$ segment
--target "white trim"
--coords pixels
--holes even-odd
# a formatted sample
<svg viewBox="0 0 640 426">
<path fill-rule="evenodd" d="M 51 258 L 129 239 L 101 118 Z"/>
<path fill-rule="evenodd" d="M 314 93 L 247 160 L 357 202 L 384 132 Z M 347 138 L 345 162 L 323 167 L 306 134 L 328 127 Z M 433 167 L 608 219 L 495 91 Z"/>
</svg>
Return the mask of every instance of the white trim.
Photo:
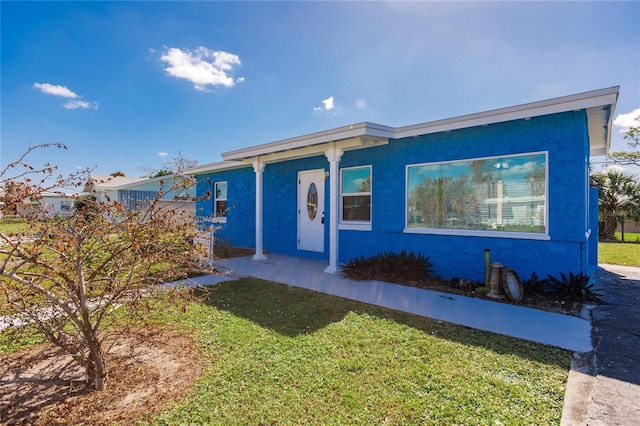
<svg viewBox="0 0 640 426">
<path fill-rule="evenodd" d="M 214 181 L 213 184 L 213 213 L 214 219 L 219 223 L 226 223 L 227 219 L 228 205 L 224 216 L 218 216 L 217 201 L 223 201 L 228 202 L 228 180 L 223 180 L 221 181 Z M 227 197 L 218 199 L 217 194 L 217 184 L 225 183 L 227 187 Z"/>
<path fill-rule="evenodd" d="M 237 161 L 223 161 L 219 162 L 216 162 L 190 168 L 185 170 L 182 174 L 190 175 L 194 175 L 203 174 L 209 172 L 228 170 L 236 169 L 240 168 L 249 167 L 252 165 L 243 162 Z"/>
<path fill-rule="evenodd" d="M 322 145 L 331 142 L 336 142 L 344 140 L 358 140 L 358 144 L 365 137 L 375 140 L 378 139 L 382 140 L 394 137 L 394 129 L 389 127 L 373 123 L 363 122 L 360 123 L 327 130 L 306 135 L 295 137 L 242 149 L 222 153 L 223 160 L 242 160 L 259 155 L 262 156 L 278 152 L 290 151 L 315 145 Z"/>
<path fill-rule="evenodd" d="M 323 270 L 327 273 L 337 273 L 338 269 L 339 247 L 339 230 L 338 226 L 339 208 L 339 163 L 344 151 L 337 147 L 335 143 L 330 143 L 325 155 L 329 163 L 329 245 L 329 265 Z"/>
<path fill-rule="evenodd" d="M 462 230 L 448 229 L 418 228 L 404 228 L 403 233 L 420 234 L 445 235 L 451 236 L 472 237 L 499 238 L 519 239 L 542 240 L 549 240 L 551 239 L 548 233 L 525 233 L 501 231 Z"/>
<path fill-rule="evenodd" d="M 343 222 L 338 225 L 338 229 L 341 230 L 364 231 L 370 231 L 372 230 L 372 226 L 371 222 Z"/>
<path fill-rule="evenodd" d="M 260 261 L 268 259 L 263 252 L 263 174 L 265 165 L 257 156 L 252 163 L 255 174 L 255 221 L 255 238 L 256 252 L 252 258 L 253 260 Z"/>
<path fill-rule="evenodd" d="M 371 225 L 373 217 L 373 199 L 372 195 L 373 183 L 373 172 L 371 164 L 366 164 L 364 165 L 352 166 L 339 169 L 340 178 L 339 187 L 339 229 L 360 230 L 371 230 Z M 368 195 L 370 198 L 370 209 L 369 213 L 370 219 L 369 221 L 357 221 L 355 220 L 351 221 L 343 219 L 344 206 L 343 202 L 345 195 L 343 191 L 343 172 L 346 170 L 361 169 L 368 168 L 369 170 L 370 189 L 368 192 L 356 193 L 346 193 L 348 197 Z"/>
<path fill-rule="evenodd" d="M 434 234 L 443 235 L 478 236 L 488 237 L 511 238 L 549 240 L 550 223 L 549 166 L 549 151 L 540 151 L 517 153 L 506 153 L 501 155 L 497 155 L 482 157 L 473 157 L 460 159 L 410 164 L 405 165 L 404 223 L 404 233 Z M 422 228 L 424 227 L 412 228 L 408 227 L 409 203 L 408 204 L 409 192 L 409 168 L 414 167 L 428 166 L 446 164 L 484 160 L 513 157 L 520 157 L 533 156 L 536 155 L 544 155 L 545 159 L 545 206 L 544 233 L 530 233 L 506 231 L 482 230 L 461 230 L 445 228 Z"/>
<path fill-rule="evenodd" d="M 395 128 L 373 123 L 365 122 L 309 134 L 223 153 L 224 164 L 235 163 L 231 160 L 247 161 L 258 156 L 272 156 L 262 159 L 266 162 L 283 161 L 289 159 L 307 157 L 320 154 L 327 149 L 329 143 L 348 142 L 351 146 L 339 147 L 344 150 L 365 148 L 378 143 L 388 143 L 388 139 L 397 139 L 479 126 L 485 126 L 497 123 L 552 114 L 586 109 L 591 150 L 591 155 L 608 152 L 609 147 L 613 115 L 619 92 L 619 86 L 612 87 L 503 108 Z M 195 168 L 199 173 L 210 170 L 211 165 Z M 193 174 L 193 168 L 186 171 Z"/>
</svg>

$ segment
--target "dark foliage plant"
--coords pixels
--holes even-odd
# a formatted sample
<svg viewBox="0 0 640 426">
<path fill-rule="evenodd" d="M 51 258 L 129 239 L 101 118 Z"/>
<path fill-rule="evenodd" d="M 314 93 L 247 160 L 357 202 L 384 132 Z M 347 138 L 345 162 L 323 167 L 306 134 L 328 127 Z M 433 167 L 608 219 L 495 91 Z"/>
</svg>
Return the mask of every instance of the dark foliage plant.
<svg viewBox="0 0 640 426">
<path fill-rule="evenodd" d="M 429 258 L 420 253 L 416 254 L 412 251 L 408 254 L 404 249 L 400 253 L 384 252 L 366 258 L 362 256 L 358 258 L 354 258 L 342 265 L 341 273 L 341 277 L 353 280 L 376 280 L 403 284 L 420 287 L 429 276 L 432 271 L 433 264 Z"/>
<path fill-rule="evenodd" d="M 559 278 L 548 275 L 546 281 L 550 290 L 557 298 L 565 300 L 566 299 L 581 302 L 589 301 L 599 303 L 604 302 L 599 298 L 603 295 L 594 288 L 595 284 L 590 283 L 590 276 L 583 273 L 575 274 L 569 271 L 568 275 L 561 273 Z"/>
<path fill-rule="evenodd" d="M 522 284 L 525 297 L 535 295 L 544 296 L 548 294 L 550 290 L 549 285 L 547 279 L 540 279 L 535 271 L 530 276 L 527 280 L 522 281 Z"/>
</svg>

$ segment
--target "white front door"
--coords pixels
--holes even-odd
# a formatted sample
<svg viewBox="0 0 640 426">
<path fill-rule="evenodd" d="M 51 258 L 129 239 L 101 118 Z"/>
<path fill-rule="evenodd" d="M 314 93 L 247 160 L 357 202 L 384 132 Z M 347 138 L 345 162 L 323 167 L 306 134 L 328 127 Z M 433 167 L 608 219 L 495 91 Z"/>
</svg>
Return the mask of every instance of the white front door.
<svg viewBox="0 0 640 426">
<path fill-rule="evenodd" d="M 324 252 L 324 183 L 325 173 L 324 169 L 311 170 L 298 172 L 298 193 L 297 246 L 298 250 L 312 251 L 317 252 Z"/>
</svg>

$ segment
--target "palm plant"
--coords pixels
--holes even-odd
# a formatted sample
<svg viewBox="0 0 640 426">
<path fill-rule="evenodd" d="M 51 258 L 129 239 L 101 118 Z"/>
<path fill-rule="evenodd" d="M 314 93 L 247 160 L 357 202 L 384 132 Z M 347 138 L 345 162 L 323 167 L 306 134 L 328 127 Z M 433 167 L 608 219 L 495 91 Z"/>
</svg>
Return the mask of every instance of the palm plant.
<svg viewBox="0 0 640 426">
<path fill-rule="evenodd" d="M 591 184 L 599 189 L 599 213 L 601 218 L 604 222 L 604 227 L 601 238 L 606 239 L 615 239 L 615 233 L 618 223 L 626 217 L 635 218 L 640 218 L 640 183 L 637 182 L 635 176 L 626 174 L 617 167 L 611 167 L 591 176 Z"/>
</svg>

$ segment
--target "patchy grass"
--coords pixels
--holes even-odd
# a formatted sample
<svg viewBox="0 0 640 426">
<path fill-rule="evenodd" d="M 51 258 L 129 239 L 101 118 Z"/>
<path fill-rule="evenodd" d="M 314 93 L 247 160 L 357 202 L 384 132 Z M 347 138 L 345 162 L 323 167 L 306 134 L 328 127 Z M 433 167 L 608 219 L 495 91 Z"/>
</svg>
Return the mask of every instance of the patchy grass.
<svg viewBox="0 0 640 426">
<path fill-rule="evenodd" d="M 182 324 L 196 338 L 211 366 L 186 400 L 151 422 L 155 424 L 498 424 L 556 424 L 560 422 L 567 375 L 571 359 L 570 352 L 321 294 L 289 286 L 252 279 L 220 283 L 212 288 L 206 303 L 188 311 L 186 317 L 169 316 L 164 320 Z"/>
<path fill-rule="evenodd" d="M 160 327 L 169 325 L 195 340 L 203 356 L 205 372 L 185 398 L 161 407 L 162 415 L 145 417 L 146 424 L 413 424 L 559 424 L 568 372 L 572 354 L 568 351 L 390 310 L 293 287 L 255 279 L 244 279 L 220 284 L 211 288 L 202 303 L 191 303 L 187 310 L 159 306 L 153 317 Z M 37 335 L 21 343 L 1 332 L 0 354 L 39 342 Z"/>
<path fill-rule="evenodd" d="M 600 242 L 598 246 L 598 262 L 601 263 L 611 264 L 640 267 L 640 244 L 632 243 Z"/>
<path fill-rule="evenodd" d="M 633 233 L 625 232 L 624 235 L 624 242 L 633 242 L 640 243 L 640 233 Z M 622 234 L 621 232 L 617 232 L 615 233 L 617 241 L 622 241 Z"/>
<path fill-rule="evenodd" d="M 4 219 L 0 220 L 0 233 L 7 235 L 21 235 L 29 232 L 30 228 L 26 220 L 18 218 L 14 219 Z"/>
</svg>

